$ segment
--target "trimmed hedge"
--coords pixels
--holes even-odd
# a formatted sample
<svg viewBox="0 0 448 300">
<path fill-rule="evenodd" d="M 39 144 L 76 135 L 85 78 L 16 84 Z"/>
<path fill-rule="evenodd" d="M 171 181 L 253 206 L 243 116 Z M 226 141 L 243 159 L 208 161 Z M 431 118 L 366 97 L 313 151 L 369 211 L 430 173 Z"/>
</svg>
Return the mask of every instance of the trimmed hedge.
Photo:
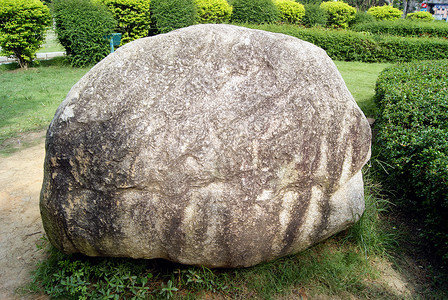
<svg viewBox="0 0 448 300">
<path fill-rule="evenodd" d="M 301 24 L 302 18 L 304 17 L 305 13 L 305 8 L 303 4 L 298 3 L 293 0 L 274 0 L 274 3 L 280 13 L 280 17 L 281 21 L 286 23 L 289 24 Z"/>
<path fill-rule="evenodd" d="M 113 32 L 116 22 L 112 15 L 104 5 L 88 0 L 53 0 L 53 15 L 55 23 L 55 30 L 59 41 L 66 51 L 67 56 L 72 66 L 84 66 L 94 64 L 98 62 L 110 53 L 109 43 L 104 37 Z"/>
<path fill-rule="evenodd" d="M 432 242 L 440 255 L 448 262 L 448 106 L 448 60 L 416 62 L 399 65 L 387 69 L 381 73 L 377 81 L 375 101 L 379 109 L 379 114 L 375 127 L 377 131 L 374 147 L 374 156 L 381 164 L 378 170 L 386 187 L 397 193 L 399 197 L 397 204 L 421 216 L 424 237 Z"/>
<path fill-rule="evenodd" d="M 290 35 L 312 43 L 324 49 L 331 58 L 335 60 L 373 62 L 402 62 L 416 60 L 441 59 L 448 58 L 448 40 L 432 38 L 408 38 L 388 36 L 378 36 L 345 30 L 341 30 L 306 28 L 302 28 L 291 25 L 283 25 L 243 25 L 247 27 Z"/>
<path fill-rule="evenodd" d="M 386 34 L 407 37 L 417 37 L 421 36 L 426 37 L 435 37 L 444 38 L 448 39 L 448 23 L 444 22 L 420 22 L 413 20 L 399 20 L 395 21 L 381 21 L 373 22 L 369 23 L 357 24 L 350 29 L 357 31 L 366 32 L 370 32 L 374 34 Z"/>
<path fill-rule="evenodd" d="M 117 21 L 117 25 L 114 32 L 122 33 L 121 45 L 134 40 L 148 36 L 151 21 L 150 18 L 150 0 L 101 0 L 101 2 L 107 6 Z"/>
<path fill-rule="evenodd" d="M 194 4 L 196 5 L 197 14 L 199 23 L 228 23 L 232 14 L 232 8 L 226 0 L 194 0 Z"/>
<path fill-rule="evenodd" d="M 406 19 L 421 21 L 430 22 L 435 20 L 434 16 L 430 13 L 426 11 L 418 11 L 420 12 L 411 13 L 407 14 Z"/>
<path fill-rule="evenodd" d="M 355 19 L 356 12 L 355 8 L 342 1 L 327 1 L 329 2 L 324 2 L 319 6 L 325 11 L 326 11 L 329 17 L 328 20 L 328 24 L 334 27 L 339 28 L 347 28 L 350 22 Z"/>
<path fill-rule="evenodd" d="M 280 19 L 280 14 L 277 8 L 274 4 L 272 0 L 234 0 L 230 3 L 233 7 L 233 11 L 231 21 L 234 23 L 264 24 L 269 24 L 278 22 Z"/>
<path fill-rule="evenodd" d="M 367 13 L 372 15 L 378 20 L 396 20 L 400 19 L 403 13 L 402 11 L 390 5 L 385 5 L 383 6 L 375 6 L 368 9 Z"/>
<path fill-rule="evenodd" d="M 51 16 L 48 7 L 38 0 L 0 0 L 0 41 L 1 53 L 8 56 L 12 55 L 16 57 L 21 68 L 27 68 L 35 58 L 35 54 L 43 43 L 45 39 L 45 31 L 51 23 Z"/>
<path fill-rule="evenodd" d="M 192 0 L 151 0 L 151 9 L 150 7 L 151 14 L 152 26 L 154 26 L 153 33 L 166 33 L 173 30 L 189 26 L 195 24 L 197 17 L 196 7 Z"/>
</svg>

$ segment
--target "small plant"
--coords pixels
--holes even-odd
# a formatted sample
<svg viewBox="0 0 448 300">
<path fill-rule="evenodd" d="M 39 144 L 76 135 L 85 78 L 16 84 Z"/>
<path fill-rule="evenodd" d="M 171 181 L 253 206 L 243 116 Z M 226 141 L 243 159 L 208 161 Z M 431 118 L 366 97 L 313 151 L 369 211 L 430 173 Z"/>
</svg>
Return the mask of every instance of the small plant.
<svg viewBox="0 0 448 300">
<path fill-rule="evenodd" d="M 232 6 L 230 6 L 226 0 L 194 0 L 196 7 L 198 18 L 198 23 L 229 23 L 232 13 Z"/>
<path fill-rule="evenodd" d="M 327 12 L 320 7 L 320 5 L 316 4 L 305 4 L 304 9 L 305 7 L 305 14 L 302 23 L 307 27 L 321 26 L 325 26 L 326 25 L 328 20 L 328 16 Z"/>
<path fill-rule="evenodd" d="M 232 3 L 233 8 L 233 12 L 231 20 L 235 23 L 265 24 L 276 23 L 280 18 L 279 12 L 277 8 L 271 0 L 234 0 Z"/>
<path fill-rule="evenodd" d="M 303 18 L 305 14 L 305 10 L 304 5 L 303 5 L 292 0 L 275 0 L 274 3 L 278 9 L 280 13 L 280 15 L 281 21 L 290 24 L 301 24 L 302 18 Z"/>
<path fill-rule="evenodd" d="M 368 9 L 367 13 L 372 15 L 374 16 L 376 20 L 396 20 L 400 19 L 403 13 L 402 11 L 390 5 L 386 5 L 382 6 L 375 6 Z"/>
<path fill-rule="evenodd" d="M 151 22 L 150 15 L 150 0 L 101 0 L 101 2 L 107 6 L 109 10 L 113 15 L 117 23 L 116 27 L 114 31 L 117 32 L 122 33 L 121 44 L 122 45 L 134 40 L 148 36 Z"/>
<path fill-rule="evenodd" d="M 196 22 L 197 17 L 196 8 L 192 0 L 151 0 L 151 14 L 152 24 L 156 33 L 166 33 L 175 29 L 186 27 L 192 25 Z"/>
<path fill-rule="evenodd" d="M 55 22 L 55 28 L 59 41 L 64 48 L 72 66 L 80 67 L 95 64 L 109 54 L 109 43 L 104 37 L 112 32 L 116 24 L 116 22 L 111 14 L 104 5 L 86 0 L 54 0 L 53 5 L 53 15 Z"/>
<path fill-rule="evenodd" d="M 325 11 L 326 11 L 329 17 L 328 20 L 328 24 L 334 27 L 339 28 L 347 28 L 349 24 L 355 17 L 356 13 L 356 8 L 352 7 L 346 3 L 341 1 L 327 1 L 329 2 L 324 2 L 319 6 Z"/>
<path fill-rule="evenodd" d="M 434 21 L 435 20 L 434 16 L 430 13 L 425 11 L 418 11 L 420 12 L 411 13 L 407 14 L 406 19 L 419 21 L 430 22 Z"/>
<path fill-rule="evenodd" d="M 16 57 L 21 68 L 27 68 L 35 58 L 35 54 L 44 42 L 46 30 L 51 23 L 51 16 L 48 7 L 38 0 L 0 0 L 0 52 L 4 55 Z"/>
<path fill-rule="evenodd" d="M 167 284 L 162 284 L 162 287 L 160 292 L 159 293 L 159 294 L 168 299 L 169 299 L 174 296 L 174 292 L 178 291 L 178 287 L 177 289 L 173 284 L 171 280 L 169 280 Z"/>
</svg>

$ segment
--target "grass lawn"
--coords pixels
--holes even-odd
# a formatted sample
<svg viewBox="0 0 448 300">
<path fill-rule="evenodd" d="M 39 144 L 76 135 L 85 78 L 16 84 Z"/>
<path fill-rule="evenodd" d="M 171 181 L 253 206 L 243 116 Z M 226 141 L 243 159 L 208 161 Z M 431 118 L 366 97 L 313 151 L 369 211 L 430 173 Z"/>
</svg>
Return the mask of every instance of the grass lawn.
<svg viewBox="0 0 448 300">
<path fill-rule="evenodd" d="M 5 140 L 24 132 L 40 130 L 46 128 L 52 119 L 57 108 L 63 100 L 70 89 L 89 69 L 78 69 L 67 66 L 62 63 L 62 58 L 58 58 L 50 61 L 42 61 L 40 66 L 36 68 L 32 68 L 28 70 L 14 69 L 15 64 L 0 66 L 0 80 L 2 88 L 0 90 L 0 147 Z"/>
<path fill-rule="evenodd" d="M 364 113 L 368 117 L 375 118 L 375 106 L 373 102 L 375 83 L 380 72 L 385 68 L 391 65 L 387 63 L 373 63 L 351 62 L 336 61 L 335 63 L 343 78 L 349 90 Z"/>
</svg>

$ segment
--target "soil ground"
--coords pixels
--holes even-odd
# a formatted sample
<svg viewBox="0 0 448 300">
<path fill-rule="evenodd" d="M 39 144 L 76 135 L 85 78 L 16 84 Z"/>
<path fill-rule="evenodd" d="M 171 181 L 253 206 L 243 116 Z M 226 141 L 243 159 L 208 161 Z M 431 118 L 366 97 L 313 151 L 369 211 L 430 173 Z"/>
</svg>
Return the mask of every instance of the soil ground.
<svg viewBox="0 0 448 300">
<path fill-rule="evenodd" d="M 43 133 L 38 133 L 38 144 L 31 147 L 22 149 L 8 157 L 0 157 L 0 284 L 0 299 L 14 299 L 19 298 L 15 293 L 16 289 L 22 286 L 29 281 L 31 271 L 35 268 L 37 261 L 43 258 L 45 253 L 37 249 L 36 245 L 44 233 L 41 222 L 38 201 L 43 178 L 44 144 Z M 36 133 L 28 136 L 24 140 L 16 139 L 17 147 L 21 148 L 24 142 L 34 140 Z M 33 294 L 33 299 L 40 297 Z"/>
<path fill-rule="evenodd" d="M 43 179 L 44 145 L 44 131 L 35 133 L 29 133 L 13 140 L 8 141 L 2 145 L 15 152 L 5 157 L 0 156 L 0 293 L 0 299 L 47 299 L 45 295 L 27 294 L 23 295 L 17 293 L 17 289 L 24 287 L 30 280 L 30 274 L 35 268 L 37 262 L 45 257 L 45 252 L 37 249 L 37 245 L 44 233 L 40 217 L 39 206 L 39 196 Z M 428 275 L 425 269 L 425 261 L 415 259 L 412 252 L 399 259 L 400 263 L 398 267 L 385 259 L 376 260 L 371 262 L 380 273 L 380 280 L 371 283 L 381 289 L 386 289 L 388 293 L 404 299 L 415 298 L 416 294 L 425 298 L 430 285 Z M 316 299 L 334 299 L 326 296 L 320 296 Z M 298 295 L 291 295 L 292 299 Z M 348 298 L 354 299 L 352 295 Z"/>
</svg>

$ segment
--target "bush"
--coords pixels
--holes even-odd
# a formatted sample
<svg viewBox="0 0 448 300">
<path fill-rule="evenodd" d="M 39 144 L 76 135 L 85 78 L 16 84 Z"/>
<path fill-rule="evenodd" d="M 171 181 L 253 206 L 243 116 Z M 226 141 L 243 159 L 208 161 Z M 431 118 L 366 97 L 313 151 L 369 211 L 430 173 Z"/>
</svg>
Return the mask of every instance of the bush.
<svg viewBox="0 0 448 300">
<path fill-rule="evenodd" d="M 193 0 L 196 7 L 198 18 L 198 23 L 229 23 L 232 13 L 232 8 L 226 0 Z"/>
<path fill-rule="evenodd" d="M 373 15 L 376 19 L 377 20 L 396 20 L 400 19 L 403 13 L 402 11 L 389 5 L 385 5 L 383 6 L 378 6 L 372 7 L 368 9 L 367 13 Z"/>
<path fill-rule="evenodd" d="M 426 37 L 437 37 L 444 38 L 448 37 L 448 23 L 444 22 L 418 22 L 414 20 L 399 20 L 395 21 L 379 21 L 370 23 L 358 24 L 352 27 L 351 30 L 359 31 L 370 32 L 374 34 L 384 34 L 401 36 L 410 37 L 417 37 L 421 36 Z"/>
<path fill-rule="evenodd" d="M 114 30 L 117 32 L 122 33 L 121 45 L 134 40 L 148 36 L 151 22 L 150 17 L 150 0 L 101 0 L 101 2 L 107 6 L 117 22 L 117 26 Z"/>
<path fill-rule="evenodd" d="M 351 27 L 357 25 L 357 24 L 361 24 L 370 23 L 375 21 L 375 17 L 370 14 L 368 14 L 365 12 L 361 11 L 357 11 L 355 15 L 355 17 L 349 24 Z"/>
<path fill-rule="evenodd" d="M 415 62 L 392 67 L 382 72 L 377 81 L 375 101 L 379 109 L 379 116 L 376 123 L 377 134 L 374 147 L 376 159 L 382 162 L 382 167 L 378 168 L 385 186 L 396 192 L 401 199 L 397 204 L 418 214 L 423 218 L 424 236 L 433 243 L 439 253 L 448 261 L 448 194 L 448 91 L 446 87 L 448 80 L 448 60 Z"/>
<path fill-rule="evenodd" d="M 424 11 L 418 11 L 420 12 L 411 13 L 407 14 L 406 19 L 413 20 L 423 21 L 428 22 L 434 21 L 435 19 L 431 13 Z"/>
<path fill-rule="evenodd" d="M 388 36 L 383 37 L 374 35 L 343 30 L 328 29 L 324 30 L 317 28 L 302 28 L 290 25 L 245 25 L 247 27 L 290 35 L 314 44 L 324 49 L 331 58 L 335 60 L 371 62 L 395 62 L 416 60 L 439 59 L 444 59 L 448 58 L 448 42 L 446 39 L 426 38 L 408 38 Z"/>
<path fill-rule="evenodd" d="M 35 57 L 35 54 L 44 41 L 46 28 L 51 24 L 51 16 L 48 8 L 39 0 L 0 0 L 0 41 L 1 53 L 8 56 L 15 56 L 21 68 L 27 68 Z"/>
<path fill-rule="evenodd" d="M 305 26 L 307 27 L 320 26 L 324 26 L 326 25 L 328 20 L 328 16 L 327 12 L 323 10 L 320 6 L 321 5 L 313 4 L 307 4 L 303 7 L 305 7 L 305 13 L 304 17 L 302 21 Z"/>
<path fill-rule="evenodd" d="M 282 21 L 289 24 L 301 24 L 302 18 L 303 18 L 305 14 L 305 10 L 304 5 L 303 5 L 292 0 L 274 0 L 274 3 L 280 13 L 280 17 L 281 21 Z"/>
<path fill-rule="evenodd" d="M 106 56 L 107 56 L 110 50 L 108 41 L 105 39 L 105 35 L 111 34 L 116 23 L 112 15 L 105 6 L 86 0 L 54 0 L 53 5 L 53 13 L 55 24 L 55 30 L 59 41 L 66 51 L 66 54 L 72 66 L 87 66 L 98 62 Z"/>
<path fill-rule="evenodd" d="M 341 1 L 327 1 L 329 2 L 324 2 L 319 6 L 326 11 L 329 17 L 328 20 L 328 24 L 334 27 L 347 28 L 350 22 L 355 18 L 356 10 L 355 8 Z"/>
<path fill-rule="evenodd" d="M 165 33 L 177 29 L 189 26 L 195 24 L 197 17 L 196 9 L 193 0 L 151 0 L 151 17 L 153 26 L 155 26 L 155 33 Z"/>
<path fill-rule="evenodd" d="M 234 0 L 232 3 L 233 7 L 232 22 L 237 23 L 264 24 L 274 23 L 278 21 L 280 17 L 279 12 L 272 0 Z"/>
</svg>

